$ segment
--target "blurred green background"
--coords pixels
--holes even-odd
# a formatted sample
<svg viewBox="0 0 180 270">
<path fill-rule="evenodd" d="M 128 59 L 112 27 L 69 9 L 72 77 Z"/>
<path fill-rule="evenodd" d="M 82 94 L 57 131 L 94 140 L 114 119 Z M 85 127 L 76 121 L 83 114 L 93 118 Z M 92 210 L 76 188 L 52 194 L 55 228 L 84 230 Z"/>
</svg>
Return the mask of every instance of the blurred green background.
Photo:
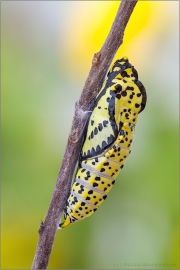
<svg viewBox="0 0 180 270">
<path fill-rule="evenodd" d="M 55 184 L 70 129 L 74 111 L 74 105 L 79 97 L 91 64 L 91 60 L 95 52 L 99 51 L 108 33 L 119 5 L 119 1 L 66 1 L 2 1 L 1 5 L 2 99 L 2 244 L 1 269 L 30 269 L 37 242 L 40 221 L 44 219 Z M 48 269 L 72 268 L 121 269 L 178 269 L 178 160 L 179 136 L 178 132 L 179 68 L 178 64 L 179 54 L 179 1 L 140 1 L 136 6 L 125 33 L 123 45 L 116 55 L 116 59 L 126 55 L 138 71 L 140 79 L 146 87 L 148 98 L 147 107 L 140 116 L 136 129 L 136 137 L 132 152 L 107 199 L 94 215 L 63 230 L 58 231 Z"/>
</svg>

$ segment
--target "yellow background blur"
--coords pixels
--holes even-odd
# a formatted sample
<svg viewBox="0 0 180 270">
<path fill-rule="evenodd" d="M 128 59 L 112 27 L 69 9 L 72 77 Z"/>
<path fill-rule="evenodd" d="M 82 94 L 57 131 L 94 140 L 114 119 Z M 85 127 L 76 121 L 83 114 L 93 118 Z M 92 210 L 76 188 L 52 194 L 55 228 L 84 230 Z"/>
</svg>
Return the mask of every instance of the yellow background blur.
<svg viewBox="0 0 180 270">
<path fill-rule="evenodd" d="M 2 252 L 1 269 L 30 269 L 37 242 L 40 221 L 44 219 L 55 184 L 71 125 L 75 103 L 79 97 L 91 64 L 91 60 L 95 52 L 99 51 L 109 31 L 119 5 L 119 1 L 66 1 L 5 1 L 1 3 L 2 59 L 2 202 Z M 113 269 L 178 269 L 178 109 L 179 39 L 178 35 L 179 1 L 140 1 L 136 7 L 126 30 L 123 44 L 116 57 L 128 56 L 130 61 L 138 71 L 140 79 L 146 87 L 148 98 L 147 107 L 140 116 L 136 129 L 136 136 L 131 155 L 125 165 L 107 199 L 94 215 L 63 230 L 58 231 L 48 269 L 72 268 Z"/>
</svg>

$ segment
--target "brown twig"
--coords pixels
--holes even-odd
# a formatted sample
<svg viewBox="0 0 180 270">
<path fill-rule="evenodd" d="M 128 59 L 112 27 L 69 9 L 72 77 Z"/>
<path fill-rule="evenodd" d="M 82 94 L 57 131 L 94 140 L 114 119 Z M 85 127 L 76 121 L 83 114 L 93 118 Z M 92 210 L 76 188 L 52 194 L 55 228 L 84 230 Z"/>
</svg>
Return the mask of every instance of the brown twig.
<svg viewBox="0 0 180 270">
<path fill-rule="evenodd" d="M 71 181 L 80 150 L 82 136 L 88 114 L 86 112 L 92 109 L 96 96 L 102 84 L 104 78 L 117 50 L 122 43 L 125 29 L 137 1 L 128 1 L 122 0 L 115 19 L 109 34 L 100 52 L 96 53 L 92 61 L 92 65 L 79 100 L 75 105 L 75 113 L 70 134 L 68 140 L 64 156 L 50 204 L 44 223 L 41 222 L 39 230 L 39 238 L 35 255 L 32 267 L 32 269 L 46 269 L 48 264 L 57 229 L 63 210 L 66 201 L 70 190 Z"/>
</svg>

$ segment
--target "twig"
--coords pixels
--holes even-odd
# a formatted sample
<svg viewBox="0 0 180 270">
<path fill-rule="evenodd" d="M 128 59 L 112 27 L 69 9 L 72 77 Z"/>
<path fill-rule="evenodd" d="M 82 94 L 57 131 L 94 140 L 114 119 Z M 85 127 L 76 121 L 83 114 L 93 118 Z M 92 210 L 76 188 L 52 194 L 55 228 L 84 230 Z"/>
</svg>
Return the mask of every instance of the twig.
<svg viewBox="0 0 180 270">
<path fill-rule="evenodd" d="M 57 229 L 63 210 L 66 201 L 70 190 L 71 181 L 80 150 L 82 136 L 88 114 L 86 112 L 92 109 L 96 96 L 102 84 L 104 78 L 117 50 L 122 43 L 124 32 L 132 12 L 137 2 L 138 1 L 128 1 L 122 0 L 115 19 L 109 34 L 100 52 L 95 55 L 92 61 L 92 65 L 79 100 L 75 105 L 75 113 L 70 134 L 68 140 L 64 156 L 50 204 L 44 223 L 42 221 L 39 230 L 39 238 L 35 255 L 32 267 L 32 269 L 46 269 L 48 264 Z"/>
</svg>

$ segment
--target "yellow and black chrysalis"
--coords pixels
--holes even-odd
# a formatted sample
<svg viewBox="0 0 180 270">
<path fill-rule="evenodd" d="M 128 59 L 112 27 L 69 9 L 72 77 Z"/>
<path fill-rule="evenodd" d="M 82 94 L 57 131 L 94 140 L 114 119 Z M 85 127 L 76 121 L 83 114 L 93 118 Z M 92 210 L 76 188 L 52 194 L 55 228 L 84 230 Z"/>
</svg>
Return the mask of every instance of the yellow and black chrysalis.
<svg viewBox="0 0 180 270">
<path fill-rule="evenodd" d="M 135 126 L 138 120 L 138 114 L 146 107 L 146 91 L 143 85 L 138 79 L 138 74 L 134 67 L 129 62 L 127 57 L 116 61 L 108 73 L 105 79 L 101 89 L 97 96 L 94 108 L 89 118 L 85 135 L 78 163 L 79 165 L 64 211 L 64 222 L 59 225 L 61 229 L 93 214 L 107 197 L 108 193 L 114 184 L 117 176 L 124 165 L 125 161 L 130 154 L 135 132 Z"/>
</svg>

